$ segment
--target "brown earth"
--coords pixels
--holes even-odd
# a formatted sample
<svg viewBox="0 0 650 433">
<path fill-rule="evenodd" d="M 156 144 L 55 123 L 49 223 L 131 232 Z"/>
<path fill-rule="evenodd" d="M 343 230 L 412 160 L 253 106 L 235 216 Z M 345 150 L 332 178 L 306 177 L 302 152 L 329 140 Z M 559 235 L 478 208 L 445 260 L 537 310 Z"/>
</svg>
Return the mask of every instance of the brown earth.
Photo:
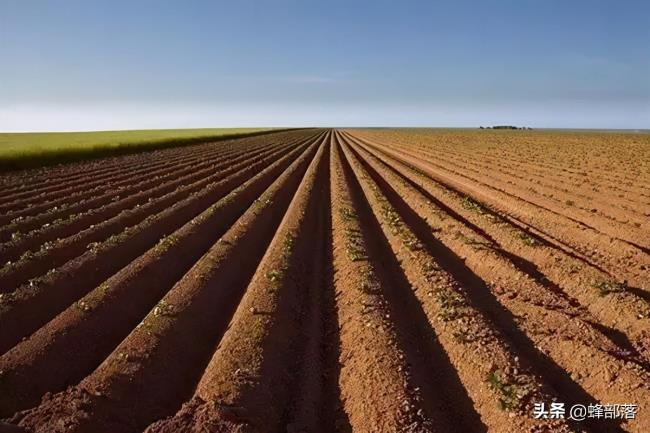
<svg viewBox="0 0 650 433">
<path fill-rule="evenodd" d="M 311 130 L 290 131 L 1 175 L 0 181 L 0 431 L 105 433 L 240 432 L 636 432 L 650 432 L 650 136 L 639 134 L 513 131 L 385 130 Z M 534 419 L 535 402 L 593 405 L 639 404 L 635 420 Z"/>
</svg>

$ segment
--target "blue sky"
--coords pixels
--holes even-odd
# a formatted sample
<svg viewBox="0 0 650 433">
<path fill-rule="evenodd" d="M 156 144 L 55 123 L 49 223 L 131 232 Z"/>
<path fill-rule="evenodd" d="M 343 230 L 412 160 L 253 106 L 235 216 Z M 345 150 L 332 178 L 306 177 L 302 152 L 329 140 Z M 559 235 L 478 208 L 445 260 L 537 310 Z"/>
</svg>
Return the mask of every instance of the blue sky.
<svg viewBox="0 0 650 433">
<path fill-rule="evenodd" d="M 282 0 L 234 1 L 53 1 L 0 0 L 0 130 L 74 130 L 268 125 L 361 126 L 467 126 L 513 124 L 537 127 L 650 128 L 650 3 L 643 1 L 524 0 L 466 1 L 337 1 Z"/>
</svg>

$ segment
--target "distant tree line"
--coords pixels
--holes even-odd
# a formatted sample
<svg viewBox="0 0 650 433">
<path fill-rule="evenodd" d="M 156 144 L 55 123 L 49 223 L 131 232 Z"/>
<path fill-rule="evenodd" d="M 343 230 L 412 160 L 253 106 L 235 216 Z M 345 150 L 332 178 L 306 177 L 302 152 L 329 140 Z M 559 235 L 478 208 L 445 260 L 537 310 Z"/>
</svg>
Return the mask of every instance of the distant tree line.
<svg viewBox="0 0 650 433">
<path fill-rule="evenodd" d="M 520 127 L 509 125 L 496 125 L 498 126 L 486 127 L 480 126 L 480 129 L 499 129 L 518 130 L 532 130 L 532 128 L 530 127 Z"/>
</svg>

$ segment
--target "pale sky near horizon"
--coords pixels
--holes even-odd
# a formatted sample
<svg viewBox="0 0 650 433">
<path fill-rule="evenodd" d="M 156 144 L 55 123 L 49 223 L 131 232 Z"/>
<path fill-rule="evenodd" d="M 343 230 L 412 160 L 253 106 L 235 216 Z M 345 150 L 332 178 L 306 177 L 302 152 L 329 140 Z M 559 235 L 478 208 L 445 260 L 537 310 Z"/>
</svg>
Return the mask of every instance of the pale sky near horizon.
<svg viewBox="0 0 650 433">
<path fill-rule="evenodd" d="M 536 127 L 649 129 L 650 121 L 650 3 L 642 1 L 560 0 L 429 1 L 343 0 L 324 1 L 298 0 L 183 1 L 38 1 L 0 0 L 0 131 L 35 131 L 257 126 L 470 126 L 505 124 Z"/>
</svg>

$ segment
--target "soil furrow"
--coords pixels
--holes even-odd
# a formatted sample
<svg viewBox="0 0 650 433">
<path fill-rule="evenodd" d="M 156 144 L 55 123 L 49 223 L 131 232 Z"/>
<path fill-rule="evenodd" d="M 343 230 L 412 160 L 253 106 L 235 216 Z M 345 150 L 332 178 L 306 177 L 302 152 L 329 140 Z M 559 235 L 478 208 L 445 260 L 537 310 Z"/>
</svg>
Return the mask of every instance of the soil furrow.
<svg viewBox="0 0 650 433">
<path fill-rule="evenodd" d="M 59 394 L 45 397 L 39 407 L 16 415 L 13 420 L 35 432 L 127 432 L 137 432 L 156 419 L 172 414 L 189 395 L 208 362 L 240 299 L 271 239 L 316 149 L 314 143 L 298 158 L 166 295 L 135 330 L 125 339 L 97 369 L 77 386 Z M 80 406 L 85 409 L 71 413 L 70 409 Z M 237 267 L 229 266 L 232 261 L 238 263 Z"/>
<path fill-rule="evenodd" d="M 4 223 L 14 219 L 32 215 L 47 209 L 64 205 L 69 201 L 80 201 L 92 196 L 101 194 L 128 183 L 132 179 L 151 177 L 155 176 L 170 169 L 182 169 L 191 164 L 201 160 L 202 156 L 194 156 L 187 158 L 178 157 L 178 161 L 162 161 L 158 164 L 145 167 L 135 165 L 131 167 L 125 167 L 108 177 L 101 176 L 95 177 L 90 181 L 85 177 L 70 184 L 54 185 L 44 188 L 24 197 L 18 197 L 13 200 L 9 199 L 0 207 L 0 211 L 4 213 L 3 218 L 0 222 Z"/>
<path fill-rule="evenodd" d="M 26 206 L 20 209 L 5 213 L 0 223 L 7 225 L 7 229 L 24 232 L 39 223 L 43 222 L 44 218 L 56 219 L 65 217 L 71 214 L 79 213 L 87 209 L 109 203 L 114 196 L 127 194 L 139 187 L 144 188 L 155 183 L 163 182 L 168 178 L 178 177 L 191 172 L 195 166 L 199 169 L 206 165 L 203 157 L 197 157 L 195 161 L 188 161 L 184 160 L 176 164 L 169 163 L 162 168 L 155 168 L 150 170 L 135 169 L 131 171 L 120 172 L 118 178 L 112 178 L 107 181 L 99 181 L 97 186 L 93 187 L 91 183 L 81 184 L 78 191 L 72 192 L 65 189 L 57 191 L 51 195 L 40 194 L 34 198 L 34 203 L 18 200 Z M 245 153 L 249 149 L 242 149 L 229 152 L 219 153 L 213 162 L 218 162 L 223 159 Z M 2 230 L 2 239 L 7 237 Z"/>
<path fill-rule="evenodd" d="M 544 212 L 553 214 L 557 217 L 565 219 L 577 225 L 611 237 L 618 241 L 637 248 L 650 255 L 650 238 L 645 239 L 645 234 L 639 227 L 629 226 L 627 228 L 610 226 L 611 221 L 602 221 L 596 213 L 588 212 L 577 212 L 572 208 L 573 204 L 561 207 L 549 202 L 547 198 L 531 196 L 530 192 L 508 184 L 490 176 L 488 173 L 475 171 L 469 175 L 467 169 L 455 166 L 446 161 L 444 157 L 437 156 L 435 161 L 429 153 L 416 155 L 413 150 L 400 146 L 396 148 L 392 145 L 386 146 L 394 148 L 407 155 L 418 158 L 423 161 L 432 169 L 436 170 L 443 176 L 448 175 L 460 177 L 462 181 L 468 181 L 487 189 L 495 191 L 515 200 L 521 201 Z M 639 245 L 636 241 L 641 241 L 644 245 Z"/>
<path fill-rule="evenodd" d="M 136 154 L 120 157 L 111 157 L 74 164 L 64 164 L 56 166 L 31 169 L 16 173 L 9 173 L 7 177 L 16 179 L 14 183 L 19 184 L 12 188 L 8 188 L 4 191 L 3 198 L 22 193 L 26 197 L 39 191 L 50 187 L 78 181 L 86 176 L 101 176 L 110 172 L 118 173 L 121 168 L 127 169 L 151 162 L 155 163 L 169 159 L 176 159 L 188 156 L 180 149 L 168 149 L 163 152 L 159 151 L 149 152 L 142 154 Z M 195 150 L 199 149 L 203 145 L 196 145 Z M 80 165 L 84 170 L 79 170 Z M 57 176 L 51 176 L 54 172 Z"/>
<path fill-rule="evenodd" d="M 20 212 L 8 214 L 3 217 L 5 223 L 12 221 L 0 230 L 0 239 L 5 241 L 16 236 L 22 237 L 25 232 L 65 218 L 73 218 L 78 214 L 86 210 L 106 204 L 138 188 L 146 188 L 148 184 L 154 185 L 164 181 L 164 176 L 178 178 L 187 173 L 198 175 L 197 171 L 211 163 L 219 163 L 237 156 L 244 156 L 248 153 L 258 148 L 268 147 L 284 143 L 252 142 L 233 143 L 230 150 L 225 152 L 223 148 L 213 149 L 210 155 L 199 156 L 194 162 L 181 159 L 179 163 L 169 165 L 162 170 L 153 171 L 145 170 L 136 170 L 134 175 L 127 174 L 123 176 L 124 180 L 106 185 L 102 183 L 100 187 L 89 189 L 85 186 L 80 194 L 64 197 L 54 202 L 46 202 L 35 206 L 31 206 Z M 290 142 L 294 142 L 302 137 L 294 137 Z M 205 172 L 210 172 L 208 167 Z"/>
<path fill-rule="evenodd" d="M 398 209 L 411 215 L 406 221 L 411 227 L 419 223 L 421 228 L 415 233 L 422 238 L 428 235 L 432 248 L 445 252 L 444 259 L 449 272 L 472 293 L 474 301 L 522 351 L 525 357 L 531 359 L 538 370 L 563 397 L 565 401 L 574 403 L 603 401 L 605 396 L 617 399 L 632 398 L 637 401 L 645 401 L 650 397 L 647 364 L 642 361 L 635 362 L 633 355 L 628 353 L 588 320 L 585 314 L 574 314 L 566 304 L 551 291 L 547 291 L 534 282 L 517 276 L 517 272 L 488 250 L 476 249 L 457 236 L 439 230 L 433 235 L 436 226 L 430 226 L 426 219 L 410 208 L 401 195 L 395 192 L 391 199 L 399 204 Z M 643 431 L 647 427 L 648 417 L 640 417 L 629 431 Z"/>
<path fill-rule="evenodd" d="M 650 257 L 639 250 L 616 241 L 609 237 L 586 229 L 581 230 L 572 224 L 567 224 L 541 212 L 536 208 L 528 208 L 525 202 L 517 202 L 517 206 L 509 205 L 509 198 L 500 196 L 497 190 L 486 190 L 476 185 L 460 181 L 452 177 L 443 175 L 433 169 L 421 160 L 383 147 L 382 152 L 420 171 L 448 188 L 475 199 L 501 214 L 517 221 L 532 232 L 561 243 L 566 251 L 573 251 L 577 252 L 576 256 L 585 258 L 584 260 L 610 274 L 619 276 L 634 286 L 641 287 L 647 282 L 648 271 L 650 267 Z M 377 150 L 377 145 L 364 140 L 366 144 Z"/>
<path fill-rule="evenodd" d="M 45 433 L 231 433 L 374 433 L 379 432 L 502 433 L 647 433 L 650 425 L 650 233 L 644 222 L 650 207 L 650 135 L 612 132 L 373 128 L 344 130 L 318 129 L 296 130 L 0 174 L 0 241 L 0 271 L 0 419 L 0 432 Z M 575 410 L 581 404 L 586 418 L 574 420 Z"/>
<path fill-rule="evenodd" d="M 254 200 L 258 198 L 275 178 L 277 172 L 272 165 L 256 175 L 170 235 L 161 240 L 157 245 L 122 269 L 58 316 L 0 358 L 0 367 L 4 392 L 0 392 L 0 416 L 7 416 L 18 410 L 34 405 L 45 392 L 56 392 L 79 381 L 96 367 L 138 323 L 155 304 L 220 237 Z M 54 368 L 61 368 L 61 373 L 57 375 L 48 374 Z M 28 386 L 37 377 L 37 384 Z"/>
<path fill-rule="evenodd" d="M 378 170 L 388 176 L 392 185 L 405 185 L 399 190 L 405 190 L 418 197 L 422 207 L 434 206 L 440 210 L 439 217 L 441 226 L 450 231 L 456 230 L 454 226 L 445 223 L 443 220 L 447 214 L 454 223 L 459 222 L 472 231 L 466 233 L 459 231 L 455 233 L 477 249 L 491 249 L 509 261 L 520 271 L 547 289 L 564 298 L 570 306 L 582 305 L 601 323 L 605 324 L 630 337 L 634 350 L 640 352 L 646 360 L 650 360 L 650 334 L 648 330 L 648 319 L 650 315 L 650 306 L 644 299 L 625 289 L 617 290 L 613 289 L 607 294 L 593 282 L 598 282 L 602 285 L 609 281 L 609 276 L 593 269 L 584 269 L 580 266 L 579 276 L 576 270 L 580 263 L 536 240 L 483 207 L 479 213 L 476 208 L 466 209 L 466 199 L 460 195 L 428 182 L 426 178 L 394 161 L 389 165 L 386 160 L 371 154 L 371 158 L 381 162 L 381 166 Z M 612 302 L 620 307 L 612 310 Z M 363 150 L 368 151 L 364 146 L 360 146 Z"/>
<path fill-rule="evenodd" d="M 4 295 L 0 300 L 0 352 L 3 353 L 21 339 L 33 332 L 69 305 L 150 248 L 163 237 L 172 232 L 255 174 L 262 167 L 249 167 L 229 177 L 208 187 L 199 193 L 195 193 L 159 214 L 150 216 L 139 224 L 128 228 L 118 235 L 114 236 L 95 246 L 82 255 L 40 278 L 36 283 L 22 286 L 13 292 Z M 293 150 L 275 163 L 278 168 L 284 167 L 304 149 L 304 145 Z"/>
<path fill-rule="evenodd" d="M 344 413 L 343 426 L 348 423 L 354 432 L 400 431 L 409 432 L 450 431 L 449 420 L 444 417 L 435 402 L 424 402 L 393 325 L 385 296 L 386 287 L 377 274 L 377 264 L 370 260 L 367 239 L 368 233 L 363 230 L 358 215 L 357 205 L 350 189 L 350 179 L 345 172 L 339 145 L 333 145 L 330 162 L 333 240 L 334 285 L 340 344 L 340 357 L 339 386 Z"/>
<path fill-rule="evenodd" d="M 638 217 L 643 218 L 645 212 L 650 212 L 650 207 L 643 206 L 637 201 L 615 196 L 603 196 L 598 188 L 592 184 L 584 189 L 582 184 L 577 183 L 571 184 L 560 175 L 551 176 L 547 173 L 541 174 L 536 173 L 533 167 L 518 165 L 504 164 L 500 160 L 484 157 L 474 160 L 475 155 L 469 152 L 448 149 L 443 153 L 443 149 L 428 148 L 431 154 L 443 161 L 453 161 L 451 165 L 461 168 L 465 166 L 471 166 L 474 173 L 494 173 L 490 177 L 511 185 L 523 186 L 525 190 L 533 192 L 559 204 L 563 204 L 568 199 L 573 199 L 575 208 L 592 213 L 597 212 L 602 216 L 617 222 L 625 224 L 631 222 L 625 219 L 625 214 L 630 214 L 629 217 L 639 222 Z M 629 208 L 630 202 L 634 204 L 635 208 Z M 562 196 L 562 200 L 558 199 L 558 194 Z"/>
<path fill-rule="evenodd" d="M 647 147 L 640 143 L 628 147 L 623 154 L 617 153 L 622 149 L 614 143 L 602 143 L 606 135 L 583 137 L 576 140 L 566 134 L 560 140 L 551 136 L 537 135 L 535 141 L 516 140 L 514 147 L 511 142 L 504 146 L 503 142 L 511 137 L 504 135 L 493 137 L 482 135 L 467 143 L 468 136 L 457 136 L 448 142 L 449 134 L 394 134 L 381 134 L 381 137 L 388 138 L 392 141 L 409 144 L 414 147 L 426 149 L 457 152 L 461 149 L 467 149 L 470 160 L 489 159 L 494 156 L 500 161 L 508 161 L 521 167 L 524 172 L 543 169 L 544 176 L 566 178 L 577 186 L 583 186 L 589 190 L 589 185 L 610 188 L 614 191 L 625 192 L 636 190 L 636 199 L 643 195 L 642 191 L 649 189 L 643 185 L 649 180 L 641 165 L 634 164 L 636 157 L 647 155 Z M 571 149 L 571 153 L 579 156 L 565 160 L 567 147 Z M 594 150 L 606 156 L 594 159 Z M 570 164 L 583 165 L 583 169 L 573 169 Z M 595 168 L 586 163 L 597 161 Z M 607 170 L 603 170 L 604 165 L 610 165 Z M 612 162 L 621 165 L 611 167 Z M 540 153 L 540 145 L 545 147 Z"/>
<path fill-rule="evenodd" d="M 88 245 L 97 242 L 101 242 L 110 236 L 119 233 L 127 227 L 137 224 L 147 217 L 158 213 L 173 205 L 178 201 L 234 174 L 247 167 L 261 167 L 274 161 L 290 148 L 280 146 L 280 149 L 253 155 L 249 158 L 239 162 L 233 161 L 215 168 L 216 172 L 207 177 L 180 188 L 175 188 L 160 197 L 150 197 L 143 205 L 137 204 L 131 208 L 124 209 L 112 218 L 107 215 L 97 215 L 96 224 L 91 224 L 89 228 L 74 232 L 72 236 L 53 242 L 48 242 L 45 247 L 35 253 L 27 254 L 20 259 L 0 269 L 0 286 L 8 291 L 27 281 L 61 265 L 86 251 Z"/>
<path fill-rule="evenodd" d="M 222 169 L 226 166 L 245 160 L 257 155 L 261 156 L 272 151 L 274 149 L 265 149 L 257 152 L 245 153 L 219 164 L 213 163 L 206 169 L 192 172 L 186 176 L 179 172 L 177 177 L 172 171 L 168 176 L 157 178 L 125 188 L 120 188 L 108 196 L 106 203 L 102 200 L 91 204 L 85 203 L 82 208 L 76 208 L 68 218 L 59 222 L 46 223 L 41 227 L 20 235 L 17 239 L 0 245 L 0 264 L 9 260 L 14 260 L 27 251 L 34 251 L 45 242 L 71 235 L 91 225 L 109 218 L 124 210 L 191 184 L 208 177 L 216 170 Z"/>
<path fill-rule="evenodd" d="M 318 212 L 322 215 L 325 206 L 320 197 L 328 180 L 325 169 L 328 160 L 325 146 L 321 146 L 306 173 L 286 213 L 233 316 L 231 322 L 198 385 L 193 397 L 176 416 L 150 426 L 146 432 L 201 432 L 206 424 L 235 430 L 240 429 L 252 432 L 283 432 L 289 428 L 298 429 L 296 425 L 288 426 L 286 418 L 295 372 L 300 370 L 302 364 L 299 356 L 301 349 L 300 329 L 304 326 L 309 282 L 323 256 L 323 251 L 313 250 L 315 230 L 318 226 Z"/>
<path fill-rule="evenodd" d="M 94 178 L 110 174 L 118 174 L 122 171 L 134 168 L 144 168 L 154 165 L 163 165 L 174 161 L 179 162 L 204 154 L 208 155 L 215 151 L 219 151 L 237 143 L 260 142 L 273 142 L 278 136 L 282 142 L 294 134 L 301 134 L 309 131 L 303 130 L 288 130 L 284 131 L 271 131 L 259 134 L 254 134 L 244 137 L 233 137 L 225 140 L 209 141 L 192 145 L 155 150 L 127 155 L 96 159 L 88 161 L 20 171 L 16 173 L 12 172 L 7 173 L 0 177 L 0 182 L 4 181 L 7 187 L 0 191 L 0 198 L 5 200 L 16 194 L 23 194 L 24 198 L 50 187 L 59 187 L 68 183 L 76 182 L 89 176 Z M 15 187 L 9 187 L 10 179 L 14 179 Z"/>
<path fill-rule="evenodd" d="M 465 420 L 466 424 L 459 423 L 459 431 L 481 431 L 486 429 L 480 422 L 495 431 L 524 431 L 543 427 L 557 431 L 573 431 L 564 423 L 531 420 L 533 402 L 557 400 L 558 396 L 549 386 L 533 374 L 530 364 L 477 307 L 472 305 L 464 287 L 447 272 L 441 258 L 425 239 L 420 239 L 404 221 L 373 178 L 379 175 L 375 172 L 369 174 L 355 155 L 349 157 L 352 167 L 368 200 L 370 208 L 364 217 L 374 219 L 374 223 L 384 236 L 374 238 L 385 242 L 376 245 L 375 250 L 384 250 L 383 268 L 391 276 L 401 276 L 403 289 L 393 300 L 407 315 L 403 320 L 413 322 L 411 332 L 424 349 L 420 350 L 427 372 L 438 371 L 435 383 L 444 388 L 450 401 L 446 410 L 452 418 Z M 454 393 L 454 383 L 449 379 L 461 375 L 463 388 L 457 389 L 455 393 L 468 393 L 466 407 L 462 407 L 463 396 Z M 482 418 L 469 425 L 467 419 L 475 406 Z M 500 409 L 508 415 L 495 411 L 494 401 L 499 402 Z M 440 367 L 446 364 L 450 365 L 449 372 Z"/>
<path fill-rule="evenodd" d="M 101 193 L 126 183 L 131 179 L 143 176 L 155 176 L 157 173 L 176 168 L 180 170 L 209 156 L 215 151 L 219 154 L 227 154 L 227 148 L 220 148 L 212 151 L 208 150 L 190 156 L 186 155 L 145 165 L 135 163 L 121 167 L 113 172 L 93 176 L 91 181 L 84 177 L 80 177 L 72 182 L 62 182 L 29 192 L 18 194 L 15 198 L 8 197 L 0 210 L 7 213 L 6 217 L 14 218 L 33 214 L 49 207 L 59 206 L 69 200 L 74 199 L 79 200 L 87 197 L 91 194 Z M 230 149 L 232 153 L 238 149 Z"/>
</svg>

